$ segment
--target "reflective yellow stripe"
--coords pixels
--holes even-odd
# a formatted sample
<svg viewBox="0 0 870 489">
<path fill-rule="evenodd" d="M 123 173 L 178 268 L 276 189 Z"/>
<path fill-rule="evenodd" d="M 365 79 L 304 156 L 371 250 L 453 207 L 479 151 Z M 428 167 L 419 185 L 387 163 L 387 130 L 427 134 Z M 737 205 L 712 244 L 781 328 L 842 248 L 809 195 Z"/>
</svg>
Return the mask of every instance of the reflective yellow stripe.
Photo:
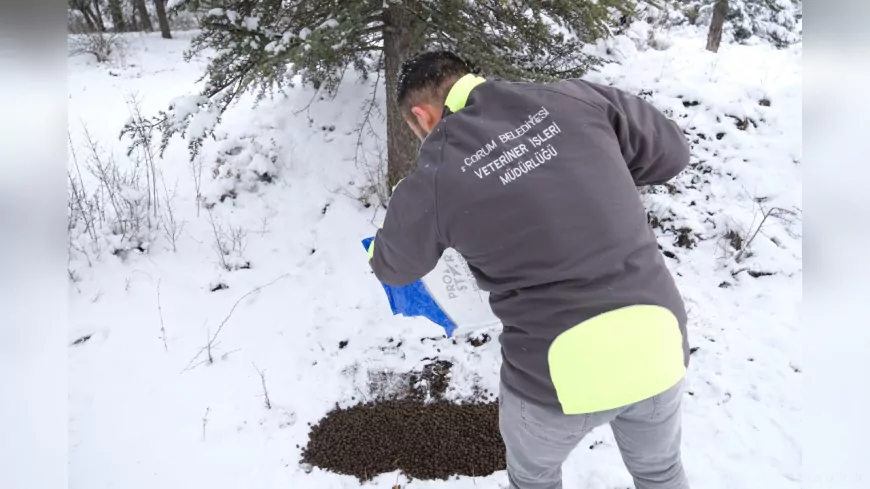
<svg viewBox="0 0 870 489">
<path fill-rule="evenodd" d="M 458 80 L 451 89 L 446 99 L 445 104 L 451 111 L 455 113 L 465 107 L 468 98 L 472 89 L 478 85 L 484 83 L 485 79 L 472 74 L 467 74 Z"/>
<path fill-rule="evenodd" d="M 392 191 L 395 192 L 395 190 L 398 186 L 404 179 L 405 178 L 401 178 L 392 188 Z"/>
<path fill-rule="evenodd" d="M 373 239 L 370 243 L 367 250 L 367 257 L 370 261 L 373 257 L 375 240 Z"/>
<path fill-rule="evenodd" d="M 592 318 L 564 332 L 555 339 L 548 352 L 550 374 L 564 414 L 581 414 L 608 410 L 628 405 L 661 393 L 676 384 L 685 374 L 682 347 L 682 338 L 677 318 L 666 308 L 648 305 L 637 305 L 614 310 Z"/>
</svg>

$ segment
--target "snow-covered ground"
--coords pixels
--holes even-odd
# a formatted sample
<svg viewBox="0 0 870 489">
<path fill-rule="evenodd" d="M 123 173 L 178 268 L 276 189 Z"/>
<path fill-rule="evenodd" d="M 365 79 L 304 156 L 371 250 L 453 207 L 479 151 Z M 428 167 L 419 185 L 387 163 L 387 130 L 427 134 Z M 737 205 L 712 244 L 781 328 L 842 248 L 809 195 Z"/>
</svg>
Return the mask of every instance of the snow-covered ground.
<svg viewBox="0 0 870 489">
<path fill-rule="evenodd" d="M 246 99 L 227 113 L 217 139 L 204 148 L 202 193 L 210 203 L 232 189 L 238 196 L 215 205 L 212 220 L 220 226 L 245 230 L 245 247 L 232 258 L 251 267 L 229 272 L 220 267 L 208 211 L 197 208 L 194 180 L 184 141 L 173 141 L 160 164 L 168 189 L 176 189 L 172 205 L 176 219 L 185 223 L 175 250 L 161 235 L 146 254 L 91 256 L 91 264 L 78 253 L 71 262 L 69 343 L 90 337 L 69 347 L 69 475 L 71 488 L 351 488 L 360 485 L 354 478 L 299 467 L 300 450 L 307 442 L 308 428 L 336 404 L 350 405 L 365 397 L 368 370 L 410 371 L 434 356 L 454 361 L 451 396 L 470 394 L 473 384 L 496 390 L 500 358 L 496 340 L 475 349 L 463 340 L 440 339 L 441 329 L 425 320 L 391 317 L 385 296 L 369 269 L 359 240 L 372 234 L 383 213 L 357 199 L 372 170 L 355 161 L 357 132 L 370 87 L 348 75 L 335 99 L 313 100 L 310 89 L 297 88 L 285 98 L 266 99 L 254 110 Z M 621 59 L 588 78 L 638 92 L 679 121 L 693 142 L 693 165 L 672 184 L 645 195 L 664 250 L 689 308 L 693 352 L 684 405 L 684 459 L 693 487 L 706 489 L 797 488 L 801 486 L 801 453 L 797 438 L 802 360 L 797 331 L 802 279 L 800 213 L 790 214 L 801 205 L 801 44 L 781 51 L 766 45 L 724 45 L 718 54 L 706 53 L 702 35 L 672 32 L 665 50 L 640 50 L 625 36 L 598 47 Z M 84 157 L 83 125 L 120 163 L 127 160 L 118 133 L 130 114 L 124 100 L 135 93 L 147 115 L 164 108 L 176 96 L 195 92 L 205 60 L 181 61 L 189 38 L 171 40 L 131 35 L 125 59 L 106 66 L 80 55 L 69 61 L 69 131 L 80 162 Z M 566 488 L 613 489 L 632 486 L 608 427 L 593 431 L 565 465 Z M 413 482 L 408 487 L 465 489 L 503 487 L 507 476 L 502 472 L 485 477 Z M 738 264 L 727 232 L 739 238 L 755 237 Z M 243 177 L 212 179 L 212 171 L 218 163 Z M 245 179 L 258 169 L 279 175 L 272 183 Z M 397 474 L 384 474 L 366 485 L 391 488 Z M 272 409 L 266 409 L 259 371 L 264 373 Z M 778 207 L 789 211 L 762 221 L 762 214 Z M 217 334 L 210 364 L 204 347 Z M 370 160 L 378 141 L 364 140 Z"/>
</svg>

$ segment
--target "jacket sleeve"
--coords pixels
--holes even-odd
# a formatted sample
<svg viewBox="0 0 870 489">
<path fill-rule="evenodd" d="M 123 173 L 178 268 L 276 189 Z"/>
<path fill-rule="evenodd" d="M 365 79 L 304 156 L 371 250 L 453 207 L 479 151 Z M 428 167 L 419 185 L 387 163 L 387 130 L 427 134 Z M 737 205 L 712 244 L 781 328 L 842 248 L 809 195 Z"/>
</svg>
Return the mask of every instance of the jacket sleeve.
<svg viewBox="0 0 870 489">
<path fill-rule="evenodd" d="M 688 143 L 679 126 L 651 104 L 641 98 L 615 88 L 598 85 L 595 89 L 608 100 L 606 111 L 618 139 L 624 159 L 637 186 L 663 184 L 678 175 L 689 163 L 690 153 Z"/>
<path fill-rule="evenodd" d="M 439 235 L 436 220 L 434 187 L 432 175 L 417 171 L 403 180 L 396 188 L 390 200 L 383 226 L 377 233 L 370 249 L 370 264 L 377 278 L 383 283 L 393 286 L 404 286 L 419 280 L 434 268 L 446 248 Z"/>
</svg>

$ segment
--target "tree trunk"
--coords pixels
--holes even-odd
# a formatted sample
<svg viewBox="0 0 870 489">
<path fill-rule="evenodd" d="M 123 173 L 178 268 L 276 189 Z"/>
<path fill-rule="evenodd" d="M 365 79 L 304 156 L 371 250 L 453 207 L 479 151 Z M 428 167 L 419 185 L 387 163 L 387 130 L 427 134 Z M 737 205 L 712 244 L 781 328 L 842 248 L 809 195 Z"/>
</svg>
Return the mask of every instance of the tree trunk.
<svg viewBox="0 0 870 489">
<path fill-rule="evenodd" d="M 714 53 L 718 52 L 722 36 L 724 23 L 728 10 L 728 0 L 717 0 L 714 6 L 712 19 L 709 30 L 706 49 Z"/>
<path fill-rule="evenodd" d="M 110 15 L 112 19 L 113 27 L 114 32 L 123 32 L 127 30 L 127 28 L 123 13 L 123 10 L 121 5 L 120 0 L 109 0 L 109 5 Z"/>
<path fill-rule="evenodd" d="M 79 4 L 75 7 L 82 15 L 88 27 L 91 32 L 95 32 L 99 31 L 98 24 L 94 20 L 93 14 L 91 13 L 90 9 L 87 4 Z"/>
<path fill-rule="evenodd" d="M 100 6 L 99 0 L 93 0 L 92 3 L 95 13 L 95 20 L 98 28 L 100 32 L 105 32 L 105 27 Z"/>
<path fill-rule="evenodd" d="M 139 15 L 142 30 L 149 32 L 153 31 L 153 25 L 150 18 L 146 5 L 145 0 L 133 0 L 134 6 Z"/>
<path fill-rule="evenodd" d="M 82 10 L 83 17 L 87 25 L 90 32 L 96 32 L 97 30 L 96 26 L 93 22 L 88 14 L 83 11 Z"/>
<path fill-rule="evenodd" d="M 419 141 L 405 121 L 398 107 L 396 93 L 398 75 L 402 64 L 411 54 L 415 21 L 414 15 L 403 5 L 417 2 L 406 1 L 398 4 L 391 3 L 389 8 L 384 10 L 384 30 L 383 34 L 384 66 L 386 80 L 387 126 L 387 191 L 391 193 L 393 187 L 403 178 L 412 172 L 416 167 L 419 145 Z"/>
<path fill-rule="evenodd" d="M 154 0 L 155 2 L 156 11 L 161 32 L 163 38 L 168 39 L 172 38 L 169 24 L 166 11 L 165 6 L 164 0 Z"/>
<path fill-rule="evenodd" d="M 128 24 L 128 29 L 132 32 L 136 32 L 140 30 L 137 17 L 137 13 L 135 9 L 131 10 Z"/>
</svg>

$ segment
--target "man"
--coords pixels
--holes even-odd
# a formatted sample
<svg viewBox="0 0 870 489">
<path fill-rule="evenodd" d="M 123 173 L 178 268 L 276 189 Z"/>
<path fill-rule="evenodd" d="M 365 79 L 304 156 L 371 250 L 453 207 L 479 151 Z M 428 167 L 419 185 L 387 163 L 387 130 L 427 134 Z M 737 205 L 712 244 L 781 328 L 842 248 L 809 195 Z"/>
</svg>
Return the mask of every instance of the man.
<svg viewBox="0 0 870 489">
<path fill-rule="evenodd" d="M 503 323 L 500 407 L 500 427 L 507 451 L 508 475 L 512 489 L 561 489 L 561 466 L 571 451 L 591 429 L 609 422 L 637 489 L 688 489 L 680 454 L 682 381 L 689 361 L 683 301 L 663 260 L 636 187 L 665 183 L 687 166 L 689 149 L 680 128 L 644 100 L 615 89 L 574 79 L 548 84 L 492 82 L 471 74 L 468 65 L 452 52 L 425 52 L 403 64 L 398 85 L 398 103 L 409 125 L 422 142 L 417 170 L 397 185 L 383 224 L 370 249 L 372 268 L 380 281 L 396 287 L 412 283 L 432 270 L 446 248 L 451 247 L 463 255 L 482 289 L 489 291 L 492 310 Z"/>
</svg>

